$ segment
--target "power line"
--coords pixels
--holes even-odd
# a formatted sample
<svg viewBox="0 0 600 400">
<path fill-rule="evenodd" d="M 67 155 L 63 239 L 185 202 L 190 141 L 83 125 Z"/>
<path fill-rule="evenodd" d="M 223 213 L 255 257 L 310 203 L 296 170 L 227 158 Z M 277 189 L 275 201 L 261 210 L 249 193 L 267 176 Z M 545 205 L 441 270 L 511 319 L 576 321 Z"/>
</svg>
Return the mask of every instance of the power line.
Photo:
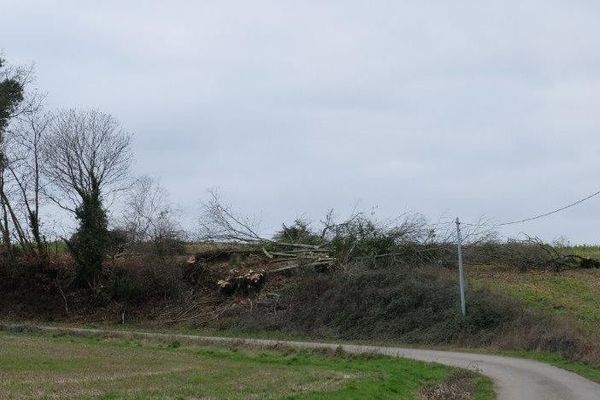
<svg viewBox="0 0 600 400">
<path fill-rule="evenodd" d="M 578 205 L 590 199 L 600 195 L 600 190 L 580 199 L 561 207 L 554 210 L 530 217 L 518 220 L 511 221 L 493 225 L 496 227 L 505 226 L 523 223 L 528 222 L 546 217 L 560 212 L 570 208 Z M 454 225 L 456 221 L 440 221 L 436 223 L 429 224 L 430 227 L 436 228 L 440 226 L 447 226 Z M 482 223 L 469 223 L 461 222 L 461 225 L 472 226 L 477 227 L 482 225 Z"/>
<path fill-rule="evenodd" d="M 596 196 L 600 195 L 600 191 L 591 194 L 583 198 L 569 204 L 561 207 L 552 211 L 541 214 L 531 217 L 519 220 L 512 221 L 499 224 L 496 226 L 504 226 L 522 223 L 531 221 L 546 217 L 551 215 L 562 211 L 580 204 Z"/>
</svg>

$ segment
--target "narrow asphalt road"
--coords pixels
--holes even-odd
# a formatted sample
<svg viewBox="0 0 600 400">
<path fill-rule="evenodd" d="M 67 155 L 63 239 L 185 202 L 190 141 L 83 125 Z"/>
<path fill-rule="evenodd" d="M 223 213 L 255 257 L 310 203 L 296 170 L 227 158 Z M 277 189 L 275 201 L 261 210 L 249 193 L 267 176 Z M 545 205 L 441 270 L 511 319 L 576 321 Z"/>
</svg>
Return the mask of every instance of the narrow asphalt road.
<svg viewBox="0 0 600 400">
<path fill-rule="evenodd" d="M 61 332 L 82 335 L 109 335 L 115 337 L 140 337 L 152 339 L 181 340 L 188 342 L 227 344 L 243 344 L 257 346 L 284 346 L 308 349 L 341 349 L 349 353 L 373 353 L 396 357 L 401 357 L 475 370 L 491 378 L 494 382 L 498 400 L 600 400 L 600 385 L 590 381 L 578 375 L 556 367 L 532 360 L 483 354 L 390 347 L 326 343 L 237 338 L 215 337 L 130 331 L 118 331 L 95 329 L 52 327 L 11 324 L 0 324 L 0 329 L 12 331 L 33 330 L 55 333 Z"/>
</svg>

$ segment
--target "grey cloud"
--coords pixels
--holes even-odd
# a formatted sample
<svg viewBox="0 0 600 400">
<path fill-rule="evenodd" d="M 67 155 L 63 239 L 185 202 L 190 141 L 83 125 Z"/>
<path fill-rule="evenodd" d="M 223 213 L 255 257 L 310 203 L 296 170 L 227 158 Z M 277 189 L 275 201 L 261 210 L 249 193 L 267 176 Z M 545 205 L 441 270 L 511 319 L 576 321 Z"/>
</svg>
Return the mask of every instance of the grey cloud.
<svg viewBox="0 0 600 400">
<path fill-rule="evenodd" d="M 191 218 L 207 187 L 220 187 L 225 197 L 243 212 L 261 215 L 266 232 L 300 214 L 317 220 L 331 206 L 346 212 L 358 202 L 366 208 L 376 205 L 381 216 L 394 216 L 408 210 L 419 211 L 436 220 L 440 215 L 458 215 L 469 221 L 485 215 L 499 222 L 528 216 L 567 203 L 598 188 L 600 114 L 595 110 L 600 101 L 600 5 L 593 2 L 519 1 L 486 2 L 304 1 L 174 1 L 106 1 L 96 4 L 72 1 L 0 1 L 0 45 L 11 62 L 36 62 L 39 86 L 48 91 L 51 107 L 95 107 L 116 115 L 135 136 L 136 172 L 157 175 Z M 503 230 L 508 235 L 523 231 L 550 239 L 563 235 L 575 241 L 597 241 L 595 227 L 600 221 L 600 201 L 594 199 L 578 208 L 539 222 Z"/>
</svg>

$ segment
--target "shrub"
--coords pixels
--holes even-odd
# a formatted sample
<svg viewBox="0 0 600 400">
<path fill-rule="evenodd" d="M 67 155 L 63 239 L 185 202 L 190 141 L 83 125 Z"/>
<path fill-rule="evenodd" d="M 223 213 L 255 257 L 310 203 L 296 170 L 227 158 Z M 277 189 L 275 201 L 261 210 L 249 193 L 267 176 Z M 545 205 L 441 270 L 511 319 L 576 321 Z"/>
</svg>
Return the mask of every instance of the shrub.
<svg viewBox="0 0 600 400">
<path fill-rule="evenodd" d="M 451 343 L 464 342 L 489 343 L 505 326 L 519 316 L 520 308 L 515 302 L 495 296 L 488 292 L 477 290 L 469 292 L 467 318 L 460 316 L 458 304 L 458 291 L 455 279 L 450 279 L 444 270 L 429 268 L 399 268 L 395 270 L 355 270 L 348 273 L 339 272 L 327 275 L 305 276 L 284 294 L 281 301 L 283 309 L 268 321 L 260 320 L 260 315 L 252 315 L 253 321 L 245 320 L 254 327 L 279 329 L 297 334 L 327 336 L 346 339 L 390 339 L 408 342 L 433 343 Z"/>
<path fill-rule="evenodd" d="M 186 285 L 182 276 L 182 270 L 174 263 L 165 263 L 160 260 L 150 261 L 142 259 L 130 260 L 124 265 L 112 268 L 107 278 L 107 285 L 110 297 L 115 300 L 129 302 L 139 302 L 154 299 L 177 298 L 184 292 Z"/>
<path fill-rule="evenodd" d="M 512 268 L 523 272 L 535 269 L 557 271 L 582 268 L 600 268 L 600 261 L 592 258 L 580 256 L 570 248 L 558 247 L 535 239 L 517 240 L 511 239 L 504 243 L 496 242 L 486 242 L 464 247 L 465 259 L 474 264 L 486 264 Z"/>
<path fill-rule="evenodd" d="M 353 258 L 364 257 L 372 257 L 393 252 L 396 241 L 402 237 L 401 231 L 394 229 L 387 229 L 377 226 L 376 223 L 364 217 L 361 216 L 335 227 L 333 236 L 330 243 L 334 253 L 339 260 L 348 261 Z"/>
<path fill-rule="evenodd" d="M 109 281 L 110 295 L 112 299 L 119 301 L 124 301 L 128 302 L 137 300 L 143 297 L 144 291 L 145 290 L 143 282 L 137 278 L 134 272 L 120 268 L 115 268 Z"/>
<path fill-rule="evenodd" d="M 281 230 L 275 234 L 273 239 L 278 242 L 300 244 L 320 245 L 325 243 L 324 239 L 319 235 L 311 230 L 309 223 L 300 219 L 296 219 L 293 224 L 288 226 L 284 224 L 283 225 Z"/>
</svg>

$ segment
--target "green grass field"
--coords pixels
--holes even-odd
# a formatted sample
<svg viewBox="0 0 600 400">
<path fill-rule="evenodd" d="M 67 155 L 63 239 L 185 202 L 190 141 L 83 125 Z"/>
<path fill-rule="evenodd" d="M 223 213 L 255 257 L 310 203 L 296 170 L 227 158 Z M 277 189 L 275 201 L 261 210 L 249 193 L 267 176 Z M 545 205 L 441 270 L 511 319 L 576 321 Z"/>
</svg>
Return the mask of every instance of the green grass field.
<svg viewBox="0 0 600 400">
<path fill-rule="evenodd" d="M 576 245 L 572 246 L 557 247 L 561 252 L 565 254 L 574 254 L 582 257 L 586 257 L 595 259 L 600 260 L 600 245 Z"/>
<path fill-rule="evenodd" d="M 600 334 L 600 270 L 595 269 L 554 272 L 534 271 L 523 273 L 518 273 L 514 271 L 504 271 L 491 267 L 473 267 L 468 269 L 469 277 L 474 284 L 489 287 L 491 290 L 507 294 L 524 302 L 527 306 L 556 315 L 564 315 L 572 319 L 590 333 Z"/>
<path fill-rule="evenodd" d="M 184 346 L 177 343 L 161 343 L 107 339 L 80 338 L 63 336 L 0 333 L 0 398 L 73 399 L 146 399 L 150 398 L 167 399 L 207 398 L 220 399 L 418 399 L 423 388 L 443 382 L 457 371 L 440 365 L 375 356 L 365 357 L 286 350 L 281 351 L 258 349 L 224 348 L 200 346 Z M 487 378 L 474 375 L 469 378 L 476 391 L 474 398 L 481 400 L 493 398 L 492 385 Z"/>
</svg>

